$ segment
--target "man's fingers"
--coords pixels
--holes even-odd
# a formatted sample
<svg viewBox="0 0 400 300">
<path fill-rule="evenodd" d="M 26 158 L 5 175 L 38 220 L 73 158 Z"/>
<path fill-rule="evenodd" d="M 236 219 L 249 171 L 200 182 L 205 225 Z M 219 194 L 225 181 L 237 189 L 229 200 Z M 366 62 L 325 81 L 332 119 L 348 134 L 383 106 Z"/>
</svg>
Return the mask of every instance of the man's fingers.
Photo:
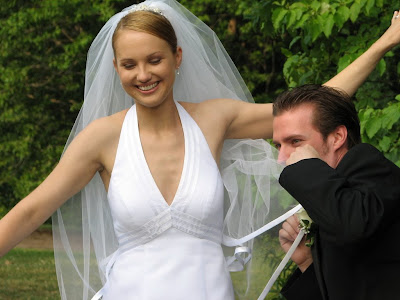
<svg viewBox="0 0 400 300">
<path fill-rule="evenodd" d="M 318 152 L 317 152 L 315 148 L 308 144 L 303 145 L 305 146 L 300 146 L 295 149 L 290 155 L 286 162 L 286 165 L 290 165 L 296 163 L 301 160 L 305 159 L 314 158 L 320 158 L 320 156 Z"/>
<path fill-rule="evenodd" d="M 288 238 L 290 240 L 293 242 L 296 238 L 298 234 L 298 233 L 292 225 L 286 221 L 286 222 L 283 223 L 282 228 L 283 230 L 287 232 Z"/>
<path fill-rule="evenodd" d="M 297 215 L 293 215 L 287 219 L 286 222 L 288 222 L 296 233 L 299 233 L 300 229 L 299 228 L 299 219 L 298 221 Z"/>
<path fill-rule="evenodd" d="M 279 232 L 279 238 L 280 244 L 284 251 L 287 252 L 293 243 L 292 237 L 283 229 L 282 228 Z"/>
</svg>

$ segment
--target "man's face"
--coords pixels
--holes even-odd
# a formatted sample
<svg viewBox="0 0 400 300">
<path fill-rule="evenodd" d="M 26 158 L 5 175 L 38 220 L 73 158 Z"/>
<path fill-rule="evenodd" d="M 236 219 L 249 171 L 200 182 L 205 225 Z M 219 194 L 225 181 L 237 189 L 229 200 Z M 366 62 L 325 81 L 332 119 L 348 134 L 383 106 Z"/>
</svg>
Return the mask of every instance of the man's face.
<svg viewBox="0 0 400 300">
<path fill-rule="evenodd" d="M 330 146 L 331 136 L 329 136 L 325 142 L 322 135 L 312 124 L 314 106 L 310 104 L 303 104 L 293 109 L 285 112 L 278 116 L 274 117 L 273 126 L 273 142 L 279 151 L 278 162 L 286 163 L 287 160 L 297 147 L 308 145 L 312 146 L 319 154 L 321 159 L 328 163 L 331 167 L 335 168 L 337 164 L 334 148 Z"/>
</svg>

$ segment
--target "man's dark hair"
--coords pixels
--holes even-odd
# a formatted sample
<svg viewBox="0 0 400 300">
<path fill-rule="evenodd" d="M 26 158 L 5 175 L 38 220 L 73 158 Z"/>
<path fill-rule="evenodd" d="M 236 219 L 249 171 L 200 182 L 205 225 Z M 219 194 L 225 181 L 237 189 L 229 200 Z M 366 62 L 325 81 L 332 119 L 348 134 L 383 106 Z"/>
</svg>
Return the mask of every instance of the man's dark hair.
<svg viewBox="0 0 400 300">
<path fill-rule="evenodd" d="M 324 140 L 339 126 L 344 125 L 348 130 L 347 144 L 348 150 L 357 144 L 361 143 L 360 126 L 358 115 L 354 105 L 349 96 L 345 93 L 330 87 L 312 84 L 294 88 L 279 95 L 273 104 L 273 115 L 278 116 L 283 113 L 304 104 L 312 104 L 315 108 L 312 123 L 315 127 L 322 135 Z"/>
</svg>

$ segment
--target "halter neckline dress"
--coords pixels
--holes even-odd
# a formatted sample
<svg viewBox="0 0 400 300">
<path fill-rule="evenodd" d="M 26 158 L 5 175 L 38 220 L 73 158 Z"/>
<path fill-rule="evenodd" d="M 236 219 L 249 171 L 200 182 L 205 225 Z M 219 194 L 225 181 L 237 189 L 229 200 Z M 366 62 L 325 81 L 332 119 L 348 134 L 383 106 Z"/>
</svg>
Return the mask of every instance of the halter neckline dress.
<svg viewBox="0 0 400 300">
<path fill-rule="evenodd" d="M 177 191 L 172 203 L 168 205 L 158 188 L 147 165 L 141 144 L 135 104 L 128 112 L 123 123 L 114 166 L 109 185 L 108 198 L 113 218 L 114 228 L 119 244 L 118 253 L 109 272 L 106 287 L 103 292 L 103 300 L 118 299 L 132 299 L 149 300 L 170 299 L 177 300 L 234 299 L 234 294 L 229 273 L 221 246 L 223 222 L 223 182 L 217 165 L 212 155 L 205 138 L 197 124 L 179 103 L 175 102 L 179 113 L 185 140 L 185 153 L 182 174 Z"/>
</svg>

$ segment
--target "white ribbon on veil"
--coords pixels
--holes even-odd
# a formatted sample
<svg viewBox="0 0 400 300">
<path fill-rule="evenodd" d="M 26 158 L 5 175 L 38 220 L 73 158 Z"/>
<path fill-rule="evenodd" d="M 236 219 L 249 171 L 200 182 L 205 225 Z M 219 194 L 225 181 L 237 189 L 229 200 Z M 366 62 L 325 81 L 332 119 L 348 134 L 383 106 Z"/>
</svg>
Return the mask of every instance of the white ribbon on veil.
<svg viewBox="0 0 400 300">
<path fill-rule="evenodd" d="M 276 151 L 265 140 L 229 140 L 225 142 L 221 158 L 220 168 L 225 187 L 226 208 L 223 243 L 230 249 L 226 255 L 231 270 L 239 271 L 247 264 L 246 273 L 248 282 L 251 274 L 251 259 L 254 255 L 256 248 L 262 250 L 261 243 L 254 244 L 254 238 L 271 229 L 299 209 L 295 202 L 280 188 L 278 180 L 282 167 L 276 161 Z M 105 283 L 108 272 L 107 267 L 118 249 L 118 243 L 116 239 L 106 191 L 98 173 L 83 190 L 72 198 L 53 215 L 53 229 L 56 269 L 62 299 L 91 299 Z M 231 98 L 239 101 L 254 102 L 252 97 L 238 71 L 216 35 L 211 29 L 175 0 L 148 0 L 141 4 L 159 9 L 171 23 L 176 33 L 179 45 L 183 50 L 183 59 L 174 86 L 174 96 L 176 100 L 197 103 L 212 98 Z M 130 6 L 110 19 L 101 30 L 93 42 L 88 52 L 85 81 L 84 103 L 75 123 L 66 146 L 93 120 L 116 113 L 133 105 L 133 100 L 121 87 L 118 76 L 113 67 L 113 52 L 111 44 L 112 35 L 120 19 L 136 6 Z"/>
</svg>

